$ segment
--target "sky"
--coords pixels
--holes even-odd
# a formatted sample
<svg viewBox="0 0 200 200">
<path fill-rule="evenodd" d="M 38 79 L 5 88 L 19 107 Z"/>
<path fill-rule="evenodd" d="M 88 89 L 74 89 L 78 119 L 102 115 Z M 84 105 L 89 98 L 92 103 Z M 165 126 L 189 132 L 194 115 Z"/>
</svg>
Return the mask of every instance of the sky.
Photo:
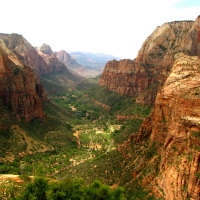
<svg viewBox="0 0 200 200">
<path fill-rule="evenodd" d="M 0 33 L 16 33 L 24 36 L 33 46 L 38 47 L 45 43 L 51 46 L 53 51 L 65 50 L 68 51 L 84 51 L 97 53 L 102 52 L 122 58 L 127 58 L 134 59 L 146 38 L 154 31 L 156 27 L 161 25 L 167 22 L 183 20 L 195 20 L 200 13 L 200 0 L 0 0 L 0 8 L 1 6 L 0 17 L 1 21 L 0 26 Z"/>
</svg>

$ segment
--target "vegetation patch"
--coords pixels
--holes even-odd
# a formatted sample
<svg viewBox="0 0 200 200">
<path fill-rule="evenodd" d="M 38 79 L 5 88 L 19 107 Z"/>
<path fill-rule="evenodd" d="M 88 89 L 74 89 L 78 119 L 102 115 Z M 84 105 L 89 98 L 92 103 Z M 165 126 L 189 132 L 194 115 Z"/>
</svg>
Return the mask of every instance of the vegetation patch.
<svg viewBox="0 0 200 200">
<path fill-rule="evenodd" d="M 88 187 L 92 187 L 94 180 L 99 180 L 103 183 L 113 187 L 120 186 L 125 188 L 124 195 L 129 199 L 137 196 L 141 199 L 147 196 L 149 192 L 144 190 L 136 184 L 140 184 L 142 179 L 132 178 L 135 170 L 137 175 L 140 170 L 144 169 L 145 164 L 143 160 L 153 159 L 155 156 L 155 146 L 148 144 L 144 147 L 138 144 L 133 144 L 124 149 L 123 152 L 118 151 L 118 145 L 124 145 L 133 133 L 137 133 L 144 118 L 148 116 L 151 110 L 151 107 L 136 104 L 134 97 L 123 96 L 117 93 L 109 91 L 104 87 L 96 86 L 96 80 L 89 80 L 81 89 L 81 85 L 70 89 L 66 89 L 53 79 L 51 83 L 48 77 L 43 77 L 43 82 L 46 82 L 45 88 L 49 96 L 49 101 L 44 103 L 44 110 L 46 117 L 42 119 L 36 118 L 29 123 L 19 122 L 16 130 L 12 128 L 15 122 L 11 120 L 8 128 L 0 133 L 0 140 L 5 141 L 4 149 L 0 152 L 3 157 L 5 157 L 7 148 L 16 149 L 12 152 L 15 156 L 13 162 L 3 162 L 0 166 L 0 172 L 5 173 L 19 174 L 23 177 L 30 176 L 45 176 L 60 180 L 67 179 L 72 179 L 81 178 L 85 181 L 84 185 L 88 185 Z M 15 144 L 16 148 L 12 147 L 9 142 L 16 133 L 17 129 L 22 138 L 19 143 L 20 148 Z M 107 110 L 102 107 L 95 104 L 93 99 L 104 104 L 109 106 L 111 110 Z M 154 174 L 157 173 L 150 169 L 146 169 L 142 174 Z M 117 120 L 116 116 L 129 116 L 124 121 Z M 48 194 L 57 195 L 62 192 L 60 188 L 56 194 L 48 189 Z M 20 195 L 26 193 L 27 189 L 22 189 Z M 48 180 L 45 184 L 50 187 Z M 106 186 L 102 191 L 107 192 Z M 46 149 L 45 145 L 52 148 Z M 32 152 L 27 154 L 27 149 Z M 157 166 L 152 164 L 152 168 Z M 54 89 L 57 90 L 54 94 Z M 6 132 L 6 139 L 4 135 Z"/>
</svg>

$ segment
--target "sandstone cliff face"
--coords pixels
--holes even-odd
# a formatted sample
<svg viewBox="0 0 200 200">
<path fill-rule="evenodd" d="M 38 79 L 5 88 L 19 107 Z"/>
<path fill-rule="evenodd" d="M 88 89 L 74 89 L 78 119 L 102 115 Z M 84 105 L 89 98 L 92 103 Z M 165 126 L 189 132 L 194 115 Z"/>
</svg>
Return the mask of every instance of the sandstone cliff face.
<svg viewBox="0 0 200 200">
<path fill-rule="evenodd" d="M 67 71 L 67 70 L 66 66 L 57 59 L 53 53 L 49 45 L 49 50 L 44 50 L 43 45 L 38 49 L 38 54 L 44 59 L 49 69 L 49 73 L 61 72 L 62 71 Z"/>
<path fill-rule="evenodd" d="M 196 56 L 188 56 L 180 53 L 175 55 L 176 60 L 175 61 L 172 70 L 163 87 L 158 93 L 153 111 L 150 117 L 144 121 L 139 133 L 140 133 L 140 139 L 146 135 L 150 135 L 151 141 L 156 143 L 158 150 L 161 154 L 160 171 L 159 176 L 155 179 L 155 183 L 154 191 L 158 191 L 162 190 L 165 198 L 171 200 L 175 199 L 179 200 L 188 198 L 193 199 L 200 199 L 200 154 L 199 150 L 200 140 L 200 79 L 199 81 L 200 73 L 200 59 Z"/>
<path fill-rule="evenodd" d="M 36 50 L 23 36 L 16 34 L 0 34 L 0 38 L 3 40 L 7 47 L 9 49 L 15 54 L 17 55 L 19 59 L 23 64 L 28 66 L 32 68 L 36 74 L 36 75 L 38 82 L 40 82 L 41 76 L 46 75 L 63 72 L 65 74 L 61 81 L 61 84 L 64 79 L 66 80 L 62 83 L 65 84 L 67 80 L 67 82 L 71 82 L 71 83 L 79 81 L 83 78 L 76 74 L 76 73 L 69 71 L 65 64 L 59 61 L 49 45 L 45 44 L 44 44 Z"/>
<path fill-rule="evenodd" d="M 16 34 L 2 34 L 1 32 L 0 37 L 4 42 L 6 44 L 7 48 L 11 50 L 14 54 L 18 55 L 19 58 L 22 63 L 32 68 L 37 75 L 38 81 L 40 76 L 40 75 L 50 73 L 49 67 L 48 66 L 42 57 L 39 55 L 38 54 L 36 50 L 23 36 Z"/>
<path fill-rule="evenodd" d="M 198 51 L 199 47 L 198 31 L 199 23 L 199 18 L 197 18 L 195 22 L 190 21 L 186 21 L 166 23 L 155 30 L 146 40 L 139 51 L 137 56 L 134 61 L 131 60 L 113 61 L 108 62 L 105 67 L 102 75 L 99 82 L 101 86 L 106 86 L 110 90 L 118 92 L 125 95 L 133 95 L 137 96 L 137 102 L 143 104 L 153 104 L 158 90 L 163 84 L 168 76 L 174 61 L 174 54 L 181 51 L 190 53 L 190 55 L 199 55 Z M 188 46 L 189 51 L 186 51 L 186 43 L 192 44 Z M 193 50 L 193 48 L 197 50 Z"/>
<path fill-rule="evenodd" d="M 143 66 L 138 64 L 131 60 L 125 59 L 124 60 L 116 61 L 117 60 L 110 61 L 107 63 L 105 67 L 102 75 L 99 81 L 100 85 L 108 87 L 109 90 L 115 91 L 121 94 L 132 95 L 134 95 L 139 92 L 144 90 L 144 89 L 148 87 L 148 75 L 144 67 Z"/>
<path fill-rule="evenodd" d="M 199 15 L 193 24 L 190 30 L 182 43 L 180 49 L 183 49 L 185 54 L 192 55 L 198 55 L 196 56 L 200 57 L 200 17 Z"/>
<path fill-rule="evenodd" d="M 36 117 L 43 117 L 42 105 L 42 101 L 45 97 L 44 93 L 43 88 L 39 83 L 37 83 L 35 75 L 33 71 L 30 67 L 23 65 L 16 55 L 7 48 L 5 43 L 0 39 L 0 95 L 1 103 L 11 107 L 14 116 L 19 120 L 30 121 Z"/>
</svg>

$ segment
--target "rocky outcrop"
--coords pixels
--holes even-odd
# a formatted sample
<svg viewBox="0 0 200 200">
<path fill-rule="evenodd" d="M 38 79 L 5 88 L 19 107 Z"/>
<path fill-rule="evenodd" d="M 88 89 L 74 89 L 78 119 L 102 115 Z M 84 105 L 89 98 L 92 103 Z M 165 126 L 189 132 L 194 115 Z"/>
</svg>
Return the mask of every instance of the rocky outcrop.
<svg viewBox="0 0 200 200">
<path fill-rule="evenodd" d="M 48 45 L 44 44 L 39 48 L 34 48 L 23 36 L 16 34 L 4 34 L 0 33 L 0 39 L 2 39 L 6 47 L 16 58 L 20 62 L 22 66 L 27 66 L 31 68 L 34 72 L 33 76 L 37 75 L 36 76 L 36 81 L 37 87 L 36 85 L 37 94 L 41 96 L 44 100 L 44 90 L 41 82 L 45 84 L 46 88 L 46 92 L 54 94 L 56 92 L 55 85 L 59 84 L 60 89 L 60 93 L 63 93 L 67 87 L 71 87 L 75 83 L 79 82 L 84 79 L 84 78 L 75 73 L 70 71 L 63 63 L 58 60 L 51 49 Z"/>
<path fill-rule="evenodd" d="M 124 60 L 116 61 L 117 60 L 110 61 L 107 63 L 105 67 L 102 75 L 99 81 L 100 85 L 105 86 L 110 90 L 117 92 L 123 95 L 134 95 L 137 93 L 142 91 L 148 87 L 148 75 L 144 67 L 141 65 L 131 60 L 125 59 Z"/>
<path fill-rule="evenodd" d="M 36 50 L 22 35 L 14 34 L 5 34 L 2 33 L 1 32 L 0 37 L 4 42 L 9 50 L 10 50 L 15 54 L 17 55 L 19 59 L 23 64 L 32 68 L 36 74 L 39 81 L 40 78 L 40 75 L 50 73 L 49 67 L 48 66 L 42 57 L 38 54 Z"/>
<path fill-rule="evenodd" d="M 49 56 L 53 54 L 53 52 L 50 46 L 44 43 L 44 44 L 41 45 L 38 50 L 42 52 L 44 54 L 50 55 Z"/>
<path fill-rule="evenodd" d="M 42 99 L 45 99 L 45 96 L 42 85 L 37 82 L 34 72 L 31 68 L 21 63 L 21 62 L 18 58 L 18 56 L 8 49 L 6 44 L 0 39 L 0 97 L 1 101 L 0 103 L 11 107 L 13 114 L 18 120 L 31 121 L 33 118 L 38 117 L 42 118 L 44 115 L 42 109 Z"/>
<path fill-rule="evenodd" d="M 144 137 L 150 135 L 151 141 L 156 143 L 158 151 L 161 155 L 160 172 L 155 181 L 156 183 L 154 189 L 156 191 L 162 190 L 165 198 L 170 200 L 175 199 L 180 200 L 189 198 L 192 199 L 200 199 L 200 155 L 199 151 L 200 139 L 200 65 L 200 59 L 196 56 L 188 56 L 182 53 L 180 53 L 175 55 L 175 61 L 172 70 L 163 87 L 158 93 L 153 111 L 150 117 L 144 121 L 139 133 L 140 137 L 140 141 Z"/>
<path fill-rule="evenodd" d="M 124 95 L 129 95 L 136 96 L 137 103 L 146 104 L 152 104 L 155 102 L 155 98 L 158 91 L 162 86 L 168 76 L 174 61 L 174 55 L 178 52 L 184 52 L 191 55 L 199 55 L 199 28 L 200 26 L 198 17 L 195 22 L 191 21 L 186 21 L 174 22 L 166 23 L 161 26 L 157 27 L 153 33 L 148 37 L 141 47 L 135 60 L 109 61 L 106 65 L 104 69 L 103 73 L 99 81 L 100 85 L 105 86 L 110 90 L 118 92 Z"/>
<path fill-rule="evenodd" d="M 56 58 L 51 49 L 49 45 L 48 47 L 50 48 L 44 50 L 43 47 L 45 45 L 42 45 L 37 51 L 40 56 L 44 59 L 49 69 L 49 73 L 61 72 L 62 71 L 67 71 L 67 69 L 65 65 Z M 42 47 L 42 51 L 40 50 Z M 48 53 L 45 53 L 46 52 Z"/>
<path fill-rule="evenodd" d="M 58 52 L 54 52 L 55 56 L 69 68 L 72 70 L 76 71 L 76 68 L 80 68 L 82 67 L 83 69 L 83 66 L 82 66 L 76 62 L 76 60 L 71 57 L 70 54 L 69 55 L 66 51 L 62 50 Z"/>
<path fill-rule="evenodd" d="M 187 35 L 184 39 L 184 40 L 181 45 L 180 50 L 181 50 L 185 51 L 183 52 L 189 55 L 197 55 L 200 59 L 200 16 L 198 16 L 194 23 L 193 24 L 193 25 Z"/>
<path fill-rule="evenodd" d="M 0 37 L 3 40 L 7 47 L 9 49 L 15 54 L 17 55 L 19 59 L 23 64 L 32 68 L 36 74 L 38 82 L 40 82 L 41 76 L 46 75 L 63 72 L 65 74 L 63 78 L 67 80 L 63 83 L 64 85 L 66 81 L 69 82 L 77 82 L 81 80 L 83 78 L 78 75 L 69 71 L 67 67 L 61 62 L 57 59 L 52 50 L 50 46 L 46 44 L 44 44 L 40 47 L 36 49 L 22 36 L 17 34 L 2 34 L 1 32 Z"/>
<path fill-rule="evenodd" d="M 150 116 L 144 120 L 138 134 L 134 133 L 118 148 L 126 162 L 131 159 L 133 181 L 141 180 L 141 186 L 151 190 L 156 196 L 167 200 L 200 199 L 200 154 L 199 152 L 200 140 L 200 58 L 199 51 L 200 45 L 200 15 L 195 22 L 187 21 L 167 23 L 158 28 L 147 38 L 134 61 L 129 60 L 115 61 L 111 61 L 107 63 L 99 84 L 105 86 L 109 89 L 127 95 L 135 95 L 138 103 L 144 103 L 154 104 L 153 110 Z M 138 78 L 140 85 L 143 81 L 145 86 L 141 85 L 137 89 L 134 80 Z M 131 87 L 127 84 L 125 80 L 130 83 Z"/>
<path fill-rule="evenodd" d="M 65 75 L 64 77 L 56 77 L 57 81 L 64 85 L 67 84 L 68 84 L 71 82 L 72 85 L 75 82 L 79 82 L 79 81 L 84 79 L 83 77 L 76 73 L 76 72 L 69 69 L 68 68 L 64 63 L 57 58 L 56 53 L 54 53 L 49 45 L 43 44 L 42 46 L 37 49 L 38 54 L 44 59 L 47 65 L 49 70 L 49 74 L 55 74 L 62 73 L 62 76 Z"/>
<path fill-rule="evenodd" d="M 83 66 L 77 63 L 76 60 L 71 57 L 66 51 L 62 50 L 58 52 L 54 52 L 54 54 L 60 62 L 64 63 L 68 69 L 69 69 L 71 73 L 77 75 L 78 73 L 78 75 L 83 77 L 87 77 L 88 73 L 87 75 L 86 67 Z"/>
</svg>

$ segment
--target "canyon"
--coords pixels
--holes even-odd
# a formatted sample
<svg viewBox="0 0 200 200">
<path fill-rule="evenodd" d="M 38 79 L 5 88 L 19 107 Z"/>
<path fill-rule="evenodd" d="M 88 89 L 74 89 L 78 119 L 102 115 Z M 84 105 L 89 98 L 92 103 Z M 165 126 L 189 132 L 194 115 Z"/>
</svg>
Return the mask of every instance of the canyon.
<svg viewBox="0 0 200 200">
<path fill-rule="evenodd" d="M 163 88 L 158 92 L 153 110 L 149 118 L 144 121 L 139 132 L 139 140 L 150 135 L 151 142 L 155 142 L 157 149 L 161 156 L 161 161 L 159 166 L 160 170 L 160 174 L 155 179 L 154 191 L 159 191 L 160 187 L 164 192 L 166 199 L 185 199 L 189 197 L 192 199 L 199 199 L 200 195 L 200 182 L 198 174 L 200 173 L 200 168 L 199 164 L 200 160 L 199 146 L 200 142 L 200 123 L 200 108 L 199 110 L 200 100 L 199 92 L 200 84 L 199 80 L 200 70 L 200 59 L 196 56 L 188 56 L 182 53 L 175 54 L 175 60 L 171 72 L 163 86 Z"/>
<path fill-rule="evenodd" d="M 48 175 L 61 173 L 62 178 L 64 172 L 73 178 L 78 175 L 84 178 L 89 182 L 90 177 L 100 178 L 112 187 L 119 185 L 125 187 L 130 196 L 134 194 L 141 195 L 146 192 L 148 193 L 145 198 L 152 197 L 170 200 L 200 199 L 200 72 L 200 15 L 193 21 L 181 21 L 169 22 L 157 27 L 153 33 L 146 39 L 134 60 L 127 59 L 108 61 L 99 80 L 99 85 L 90 88 L 85 78 L 80 75 L 82 68 L 71 56 L 64 51 L 54 52 L 49 45 L 45 44 L 35 49 L 23 36 L 15 34 L 0 34 L 0 106 L 9 109 L 16 120 L 11 126 L 0 123 L 0 130 L 7 130 L 11 134 L 19 135 L 29 143 L 28 151 L 33 152 L 41 142 L 33 142 L 32 137 L 26 135 L 25 129 L 29 131 L 35 138 L 43 137 L 42 141 L 46 144 L 41 146 L 40 152 L 58 150 L 58 155 L 51 156 L 56 157 L 54 165 L 64 167 L 52 171 L 48 170 Z M 85 89 L 74 90 L 73 86 L 79 84 L 80 89 L 84 82 Z M 81 161 L 76 166 L 68 163 L 76 159 Z M 60 87 L 65 89 L 58 95 L 54 94 Z M 152 108 L 150 115 L 145 109 L 148 105 Z M 1 121 L 6 117 L 0 112 Z M 48 88 L 53 89 L 52 93 L 48 93 Z M 15 125 L 19 122 L 25 122 L 26 124 Z M 103 148 L 95 147 L 96 143 Z M 135 113 L 129 113 L 132 108 Z M 67 153 L 74 149 L 73 153 Z M 141 190 L 142 194 L 136 192 Z M 29 124 L 31 128 L 26 128 Z"/>
<path fill-rule="evenodd" d="M 70 85 L 74 83 L 84 79 L 84 78 L 74 72 L 72 73 L 67 69 L 66 65 L 59 61 L 53 53 L 50 46 L 44 45 L 41 47 L 41 51 L 35 49 L 23 36 L 16 34 L 0 34 L 1 44 L 1 84 L 0 91 L 1 103 L 11 107 L 14 116 L 16 116 L 17 120 L 30 121 L 36 117 L 43 118 L 44 116 L 42 106 L 42 102 L 46 102 L 47 98 L 44 88 L 41 82 L 42 76 L 46 75 L 47 76 L 51 75 L 51 78 L 54 77 L 58 83 L 65 85 Z"/>
<path fill-rule="evenodd" d="M 143 121 L 137 136 L 134 133 L 123 145 L 119 146 L 119 150 L 126 159 L 131 157 L 131 147 L 135 143 L 143 143 L 145 139 L 150 138 L 149 149 L 155 144 L 156 150 L 160 155 L 159 172 L 157 176 L 150 171 L 144 178 L 139 172 L 146 167 L 143 166 L 140 170 L 133 168 L 133 178 L 141 177 L 143 186 L 150 186 L 152 191 L 156 194 L 158 198 L 164 198 L 169 200 L 176 199 L 180 200 L 189 198 L 196 199 L 200 199 L 200 178 L 199 180 L 200 169 L 199 165 L 200 159 L 199 149 L 200 139 L 199 135 L 200 111 L 199 107 L 200 103 L 199 89 L 200 87 L 199 77 L 200 63 L 200 56 L 199 52 L 200 44 L 199 36 L 200 26 L 200 16 L 193 22 L 189 21 L 173 22 L 167 23 L 157 28 L 147 39 L 143 44 L 135 60 L 122 60 L 118 61 L 114 60 L 107 63 L 100 79 L 99 84 L 112 91 L 118 92 L 123 95 L 136 96 L 136 103 L 153 105 L 153 109 L 151 115 Z M 150 162 L 154 163 L 158 156 L 154 156 Z M 140 159 L 139 155 L 133 162 Z"/>
</svg>

